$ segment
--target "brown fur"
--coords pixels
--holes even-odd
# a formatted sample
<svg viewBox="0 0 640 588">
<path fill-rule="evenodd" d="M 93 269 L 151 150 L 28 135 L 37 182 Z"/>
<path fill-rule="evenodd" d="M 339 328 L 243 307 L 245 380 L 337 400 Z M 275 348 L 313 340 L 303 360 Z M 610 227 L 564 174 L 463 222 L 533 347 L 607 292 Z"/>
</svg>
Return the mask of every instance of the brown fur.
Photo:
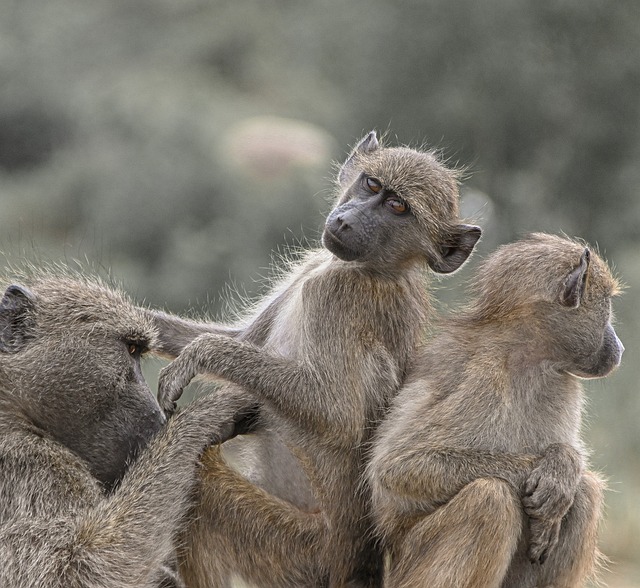
<svg viewBox="0 0 640 588">
<path fill-rule="evenodd" d="M 177 588 L 184 584 L 166 565 L 175 559 L 175 538 L 189 508 L 199 454 L 219 434 L 215 422 L 235 422 L 234 406 L 220 398 L 202 399 L 165 425 L 165 418 L 141 374 L 138 355 L 145 349 L 153 349 L 157 342 L 156 331 L 149 317 L 122 294 L 98 281 L 51 271 L 32 270 L 19 276 L 22 286 L 8 286 L 0 305 L 0 581 L 2 588 Z"/>
<path fill-rule="evenodd" d="M 198 373 L 210 373 L 242 387 L 262 404 L 260 436 L 266 431 L 294 452 L 311 482 L 314 502 L 321 512 L 307 513 L 257 488 L 231 472 L 217 454 L 207 454 L 199 503 L 187 540 L 185 573 L 194 588 L 215 585 L 232 571 L 259 585 L 277 586 L 380 585 L 380 558 L 369 532 L 368 493 L 361 481 L 371 435 L 404 378 L 410 358 L 425 329 L 430 312 L 426 283 L 427 266 L 444 274 L 455 270 L 465 261 L 480 235 L 480 229 L 459 223 L 457 177 L 430 153 L 379 146 L 374 133 L 370 133 L 355 149 L 340 171 L 338 201 L 326 224 L 323 241 L 327 249 L 309 252 L 243 325 L 224 330 L 216 326 L 190 325 L 157 314 L 160 335 L 169 352 L 199 330 L 210 328 L 213 333 L 200 336 L 161 374 L 159 396 L 161 404 L 169 409 L 186 384 Z M 397 215 L 388 207 L 400 199 L 411 207 L 410 213 Z M 374 177 L 379 184 L 377 191 L 369 188 L 366 177 Z"/>
<path fill-rule="evenodd" d="M 486 587 L 581 586 L 597 564 L 596 534 L 602 503 L 603 482 L 586 470 L 585 450 L 579 436 L 583 393 L 578 377 L 603 377 L 618 365 L 623 349 L 610 324 L 610 299 L 619 289 L 604 261 L 580 243 L 553 236 L 538 234 L 502 247 L 483 264 L 475 278 L 475 298 L 468 308 L 441 324 L 441 332 L 427 344 L 379 432 L 367 474 L 372 485 L 374 518 L 390 557 L 386 584 L 391 587 Z"/>
</svg>

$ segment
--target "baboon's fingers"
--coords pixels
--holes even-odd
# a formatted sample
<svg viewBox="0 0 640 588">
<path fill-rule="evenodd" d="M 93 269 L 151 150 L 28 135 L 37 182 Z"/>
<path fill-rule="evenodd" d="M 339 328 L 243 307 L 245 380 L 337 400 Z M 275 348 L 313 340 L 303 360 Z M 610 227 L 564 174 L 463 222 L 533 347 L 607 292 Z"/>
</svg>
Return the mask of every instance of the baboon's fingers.
<svg viewBox="0 0 640 588">
<path fill-rule="evenodd" d="M 260 405 L 254 403 L 254 405 L 243 407 L 234 415 L 233 419 L 221 424 L 220 429 L 212 438 L 212 444 L 215 445 L 223 443 L 239 435 L 243 435 L 251 433 L 259 429 Z"/>
<path fill-rule="evenodd" d="M 530 528 L 529 549 L 528 553 L 530 561 L 533 563 L 543 564 L 550 552 L 558 544 L 561 523 L 561 519 L 551 521 L 536 519 L 530 519 Z"/>
<path fill-rule="evenodd" d="M 232 435 L 229 436 L 229 439 L 238 435 L 243 435 L 255 432 L 260 426 L 261 405 L 256 403 L 250 406 L 245 407 L 239 411 L 236 417 L 235 424 Z"/>
<path fill-rule="evenodd" d="M 525 483 L 524 487 L 523 496 L 526 497 L 531 497 L 536 490 L 540 481 L 541 474 L 540 470 L 536 468 L 531 473 Z"/>
<path fill-rule="evenodd" d="M 183 361 L 178 357 L 170 364 L 160 371 L 158 383 L 158 403 L 167 416 L 173 414 L 176 409 L 176 402 L 182 395 L 184 389 L 195 375 L 190 368 L 190 364 Z"/>
<path fill-rule="evenodd" d="M 558 478 L 543 471 L 536 469 L 531 474 L 525 484 L 522 499 L 522 504 L 527 515 L 534 518 L 552 520 L 561 519 L 572 505 L 575 495 L 575 488 L 559 482 Z"/>
<path fill-rule="evenodd" d="M 177 403 L 175 402 L 171 402 L 166 405 L 161 404 L 161 407 L 166 417 L 168 418 L 174 414 L 176 414 L 175 413 L 177 409 Z"/>
<path fill-rule="evenodd" d="M 538 470 L 534 470 L 526 481 L 522 502 L 525 511 L 529 516 L 541 519 L 549 517 L 552 513 L 548 512 L 551 506 L 551 502 L 554 490 L 553 485 L 553 480 L 545 476 Z"/>
</svg>

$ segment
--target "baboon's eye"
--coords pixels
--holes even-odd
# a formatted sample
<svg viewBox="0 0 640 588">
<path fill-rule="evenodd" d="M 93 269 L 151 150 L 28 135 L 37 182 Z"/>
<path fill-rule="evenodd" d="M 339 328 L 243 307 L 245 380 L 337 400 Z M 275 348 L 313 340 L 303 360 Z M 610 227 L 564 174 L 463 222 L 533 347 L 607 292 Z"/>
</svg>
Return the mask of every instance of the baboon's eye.
<svg viewBox="0 0 640 588">
<path fill-rule="evenodd" d="M 378 194 L 382 189 L 382 185 L 379 181 L 375 179 L 370 177 L 366 177 L 365 180 L 366 187 L 372 192 L 376 194 Z"/>
<path fill-rule="evenodd" d="M 145 345 L 136 342 L 128 341 L 126 343 L 128 352 L 132 357 L 137 358 L 141 356 L 146 350 Z"/>
<path fill-rule="evenodd" d="M 401 215 L 407 213 L 409 210 L 409 205 L 403 199 L 395 196 L 386 199 L 385 204 L 394 214 Z"/>
</svg>

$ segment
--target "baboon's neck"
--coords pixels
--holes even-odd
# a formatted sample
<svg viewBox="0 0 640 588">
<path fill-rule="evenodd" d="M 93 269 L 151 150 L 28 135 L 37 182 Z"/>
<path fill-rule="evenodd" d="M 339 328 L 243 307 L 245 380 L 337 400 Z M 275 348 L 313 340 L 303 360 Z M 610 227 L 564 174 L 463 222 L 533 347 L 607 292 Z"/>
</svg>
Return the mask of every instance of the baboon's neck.
<svg viewBox="0 0 640 588">
<path fill-rule="evenodd" d="M 526 328 L 519 331 L 508 326 L 489 323 L 465 332 L 457 325 L 449 335 L 458 343 L 456 355 L 447 370 L 449 379 L 456 373 L 476 373 L 475 384 L 500 398 L 505 407 L 510 407 L 527 415 L 527 426 L 522 427 L 523 446 L 528 443 L 542 447 L 545 443 L 564 442 L 577 445 L 583 405 L 583 391 L 580 382 L 574 377 L 561 370 L 536 342 L 541 340 Z M 465 379 L 461 386 L 469 385 Z"/>
</svg>

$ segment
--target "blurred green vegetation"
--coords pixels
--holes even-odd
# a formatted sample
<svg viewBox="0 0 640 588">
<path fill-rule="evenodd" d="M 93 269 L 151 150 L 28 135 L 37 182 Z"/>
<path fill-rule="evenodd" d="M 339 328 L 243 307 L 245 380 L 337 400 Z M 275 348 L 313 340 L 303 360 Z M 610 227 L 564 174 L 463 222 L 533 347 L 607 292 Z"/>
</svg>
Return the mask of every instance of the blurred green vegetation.
<svg viewBox="0 0 640 588">
<path fill-rule="evenodd" d="M 531 230 L 562 232 L 597 244 L 629 287 L 616 304 L 619 333 L 627 348 L 621 369 L 607 380 L 589 383 L 589 418 L 584 431 L 594 451 L 593 462 L 611 479 L 603 549 L 621 569 L 631 569 L 640 554 L 640 416 L 638 337 L 640 295 L 640 4 L 635 0 L 484 0 L 359 0 L 273 1 L 130 0 L 0 0 L 0 248 L 10 256 L 72 261 L 77 258 L 110 270 L 136 298 L 179 312 L 194 307 L 217 315 L 230 299 L 258 294 L 273 251 L 316 241 L 332 193 L 332 162 L 343 158 L 349 146 L 372 127 L 388 134 L 388 141 L 439 147 L 451 162 L 469 169 L 464 185 L 465 210 L 486 229 L 478 255 Z M 439 293 L 445 302 L 460 297 L 464 273 L 442 283 Z"/>
</svg>

